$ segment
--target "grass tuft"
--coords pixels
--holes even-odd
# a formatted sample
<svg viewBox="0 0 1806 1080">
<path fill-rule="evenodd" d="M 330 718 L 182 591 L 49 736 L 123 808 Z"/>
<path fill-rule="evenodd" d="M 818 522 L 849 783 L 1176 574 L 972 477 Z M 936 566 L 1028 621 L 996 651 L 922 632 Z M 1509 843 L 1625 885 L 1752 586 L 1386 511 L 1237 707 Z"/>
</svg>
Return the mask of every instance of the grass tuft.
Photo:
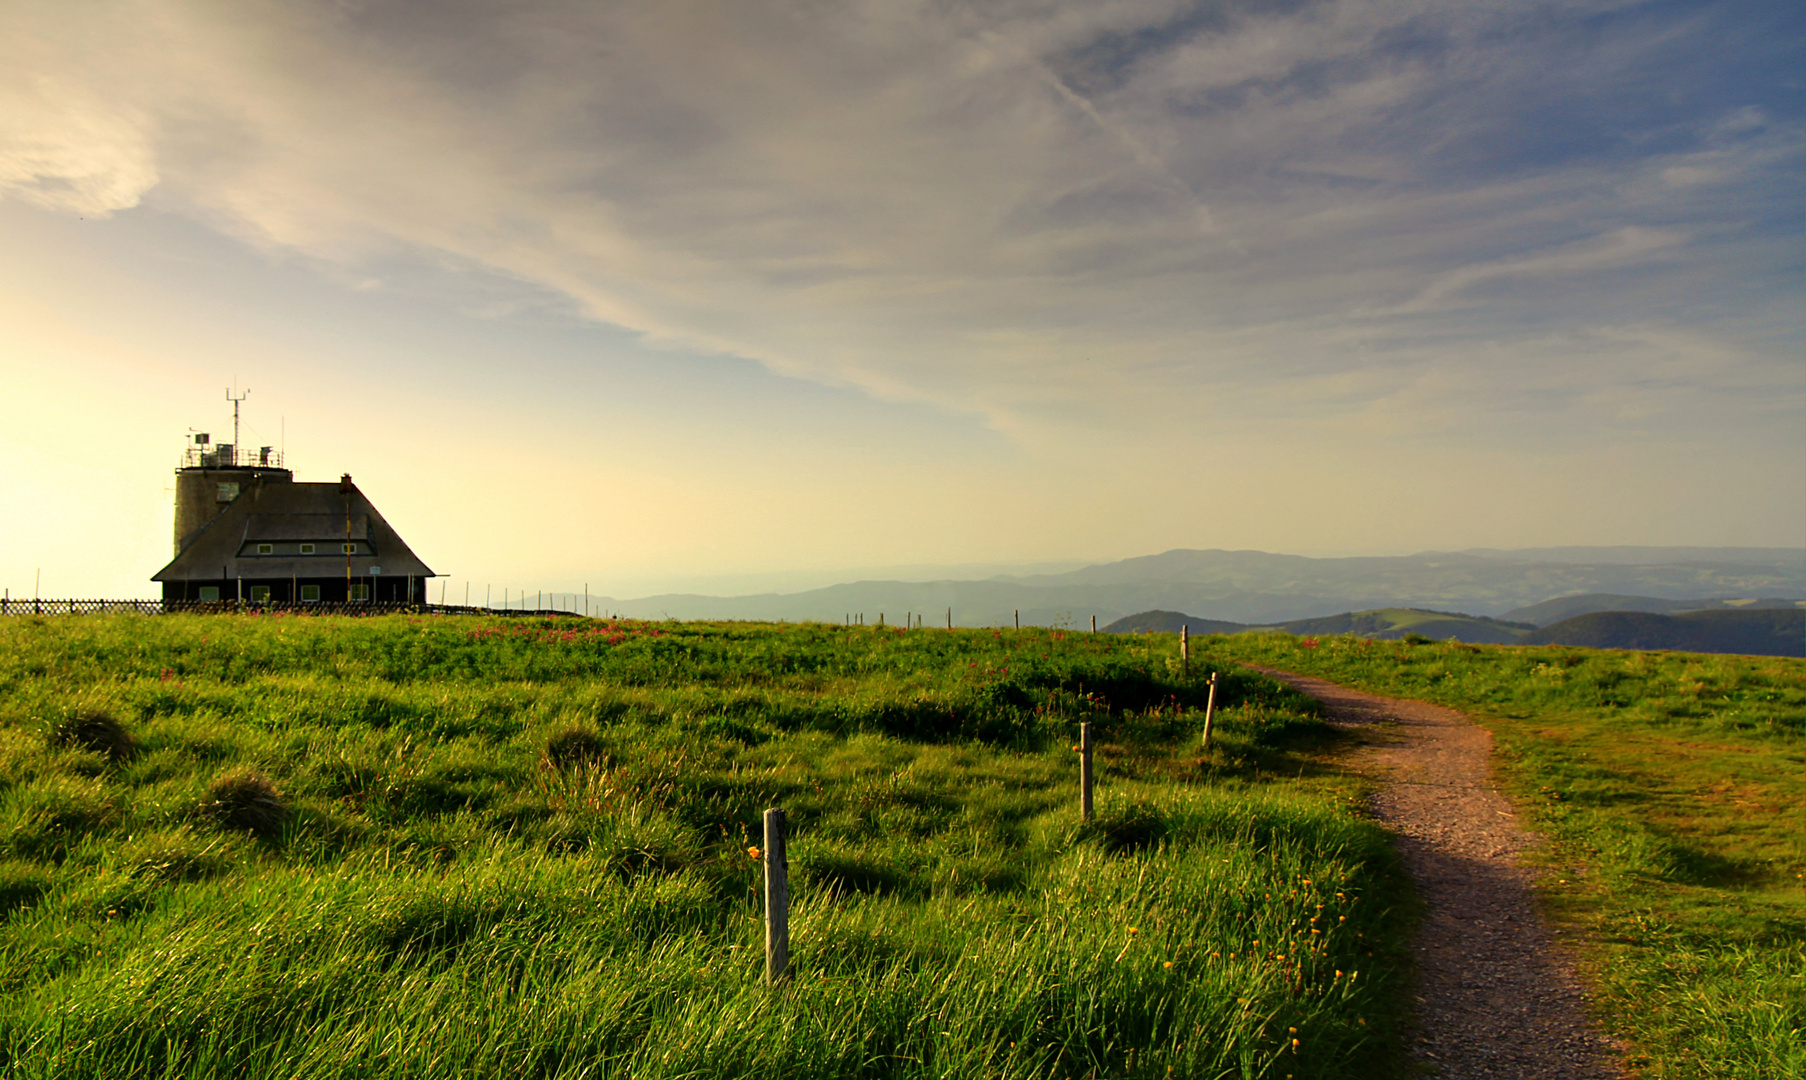
<svg viewBox="0 0 1806 1080">
<path fill-rule="evenodd" d="M 95 709 L 83 709 L 62 718 L 50 730 L 50 743 L 58 748 L 75 748 L 99 754 L 111 762 L 118 763 L 128 760 L 136 751 L 136 743 L 124 725 L 108 712 Z"/>
<path fill-rule="evenodd" d="M 561 769 L 590 766 L 602 763 L 606 758 L 606 747 L 599 735 L 591 729 L 579 725 L 560 729 L 547 740 L 544 755 L 546 761 L 552 768 Z"/>
<path fill-rule="evenodd" d="M 253 833 L 264 838 L 273 838 L 288 819 L 290 813 L 274 783 L 258 771 L 242 770 L 220 776 L 209 785 L 207 796 L 201 807 L 202 817 L 221 828 L 236 831 Z"/>
</svg>

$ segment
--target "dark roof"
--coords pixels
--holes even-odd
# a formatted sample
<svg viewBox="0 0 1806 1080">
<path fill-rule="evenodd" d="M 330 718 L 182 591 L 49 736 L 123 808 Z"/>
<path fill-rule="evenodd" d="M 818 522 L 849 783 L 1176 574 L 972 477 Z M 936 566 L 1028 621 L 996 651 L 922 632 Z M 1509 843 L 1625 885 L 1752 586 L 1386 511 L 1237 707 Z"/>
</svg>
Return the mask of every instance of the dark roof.
<svg viewBox="0 0 1806 1080">
<path fill-rule="evenodd" d="M 347 482 L 304 483 L 262 480 L 245 485 L 238 497 L 201 530 L 173 561 L 153 576 L 152 581 L 216 581 L 224 579 L 314 578 L 344 574 L 346 557 L 336 545 L 345 539 L 348 517 L 352 539 L 366 542 L 374 553 L 354 556 L 352 576 L 368 576 L 371 567 L 380 567 L 382 577 L 437 577 L 413 552 L 356 486 Z M 239 557 L 246 541 L 280 541 L 306 540 L 335 544 L 319 554 Z"/>
<path fill-rule="evenodd" d="M 369 538 L 369 516 L 360 512 L 354 512 L 348 516 L 341 512 L 336 514 L 307 514 L 253 513 L 246 522 L 243 539 L 249 541 L 284 541 L 293 540 L 326 541 Z"/>
</svg>

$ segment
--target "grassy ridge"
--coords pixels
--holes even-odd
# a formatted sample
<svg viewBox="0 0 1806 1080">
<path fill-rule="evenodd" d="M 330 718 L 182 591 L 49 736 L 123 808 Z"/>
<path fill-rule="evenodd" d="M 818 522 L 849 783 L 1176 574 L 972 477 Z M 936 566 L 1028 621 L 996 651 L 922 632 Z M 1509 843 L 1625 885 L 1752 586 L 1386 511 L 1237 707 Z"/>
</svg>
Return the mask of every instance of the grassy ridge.
<svg viewBox="0 0 1806 1080">
<path fill-rule="evenodd" d="M 612 1075 L 1357 1077 L 1388 1074 L 1396 1064 L 1403 892 L 1383 833 L 1350 812 L 1352 789 L 1294 754 L 1325 736 L 1309 704 L 1266 680 L 1226 675 L 1219 695 L 1221 745 L 1209 760 L 1195 751 L 1200 685 L 1177 671 L 1164 641 L 1056 633 L 517 620 L 110 617 L 0 622 L 0 1073 L 18 1077 Z M 795 826 L 794 983 L 775 994 L 761 985 L 756 818 L 765 805 L 785 805 Z M 1085 718 L 1101 728 L 1099 820 L 1075 820 L 1073 730 Z"/>
<path fill-rule="evenodd" d="M 1648 1078 L 1806 1076 L 1806 827 L 1806 661 L 1777 658 L 1594 650 L 1559 646 L 1514 648 L 1242 634 L 1212 642 L 1213 648 L 1281 669 L 1311 674 L 1383 694 L 1436 702 L 1465 710 L 1493 731 L 1501 778 L 1539 832 L 1555 841 L 1542 853 L 1552 871 L 1541 885 L 1558 916 L 1588 933 L 1587 961 L 1602 991 L 1601 1020 L 1636 1046 L 1636 1063 Z"/>
</svg>

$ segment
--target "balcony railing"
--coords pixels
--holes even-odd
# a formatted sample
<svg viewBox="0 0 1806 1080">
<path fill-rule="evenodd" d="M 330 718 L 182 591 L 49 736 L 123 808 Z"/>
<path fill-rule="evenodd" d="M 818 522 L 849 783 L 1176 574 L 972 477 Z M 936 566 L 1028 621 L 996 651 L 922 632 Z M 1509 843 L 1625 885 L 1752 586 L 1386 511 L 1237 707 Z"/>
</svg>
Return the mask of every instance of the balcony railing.
<svg viewBox="0 0 1806 1080">
<path fill-rule="evenodd" d="M 231 444 L 219 444 L 191 446 L 183 454 L 182 467 L 216 469 L 283 468 L 283 451 L 272 447 L 236 447 Z"/>
</svg>

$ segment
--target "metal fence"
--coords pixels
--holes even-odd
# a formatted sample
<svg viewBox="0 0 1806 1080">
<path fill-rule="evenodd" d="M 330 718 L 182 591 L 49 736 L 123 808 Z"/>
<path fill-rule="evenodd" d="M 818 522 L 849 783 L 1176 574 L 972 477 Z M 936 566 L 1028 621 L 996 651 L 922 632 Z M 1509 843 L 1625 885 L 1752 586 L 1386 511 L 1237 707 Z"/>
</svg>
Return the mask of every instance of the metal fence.
<svg viewBox="0 0 1806 1080">
<path fill-rule="evenodd" d="M 198 614 L 295 615 L 345 615 L 362 616 L 401 613 L 443 615 L 501 615 L 515 617 L 583 617 L 580 613 L 553 609 L 499 609 L 452 605 L 412 604 L 401 602 L 314 602 L 308 603 L 215 601 L 0 598 L 0 616 L 57 616 L 130 613 L 152 615 L 184 613 Z"/>
</svg>

